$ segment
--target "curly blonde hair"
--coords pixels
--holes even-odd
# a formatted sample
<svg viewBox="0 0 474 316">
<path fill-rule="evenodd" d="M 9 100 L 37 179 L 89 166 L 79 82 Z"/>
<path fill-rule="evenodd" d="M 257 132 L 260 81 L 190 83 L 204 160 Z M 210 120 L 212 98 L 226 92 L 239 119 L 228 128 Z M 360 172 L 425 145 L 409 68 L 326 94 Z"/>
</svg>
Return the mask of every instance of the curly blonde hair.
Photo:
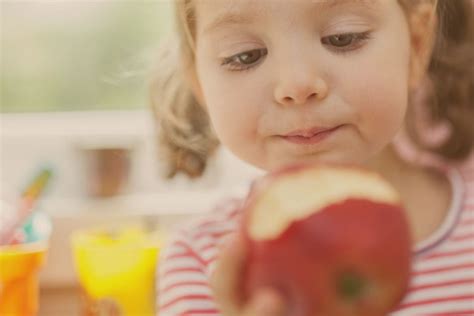
<svg viewBox="0 0 474 316">
<path fill-rule="evenodd" d="M 160 150 L 167 165 L 167 177 L 172 177 L 181 171 L 191 177 L 200 176 L 205 169 L 208 159 L 220 144 L 212 128 L 208 115 L 193 94 L 185 76 L 194 66 L 194 48 L 196 18 L 192 0 L 175 0 L 177 37 L 171 38 L 162 45 L 151 86 L 151 105 L 157 122 Z M 411 139 L 419 148 L 429 151 L 449 160 L 462 160 L 470 154 L 474 145 L 474 126 L 472 122 L 474 115 L 474 83 L 473 76 L 474 58 L 473 9 L 468 0 L 430 0 L 435 2 L 438 17 L 437 34 L 431 59 L 427 72 L 431 85 L 427 102 L 429 116 L 434 123 L 440 122 L 449 124 L 451 132 L 448 138 L 442 143 L 436 146 L 425 144 L 420 136 L 415 123 L 418 118 L 413 111 L 407 117 L 407 129 Z M 407 15 L 421 0 L 399 0 Z"/>
<path fill-rule="evenodd" d="M 420 132 L 416 127 L 416 122 L 418 118 L 413 111 L 414 107 L 410 107 L 411 113 L 407 117 L 407 125 L 410 138 L 421 149 L 431 152 L 448 160 L 463 160 L 469 156 L 474 146 L 474 126 L 471 122 L 474 118 L 474 27 L 473 14 L 474 10 L 473 3 L 468 0 L 438 0 L 437 6 L 438 26 L 438 34 L 427 73 L 429 82 L 428 89 L 427 107 L 429 117 L 433 123 L 438 124 L 442 123 L 450 127 L 450 135 L 444 142 L 434 145 L 426 144 L 420 136 Z M 405 6 L 413 5 L 414 0 L 399 0 L 406 3 L 411 2 Z"/>
</svg>

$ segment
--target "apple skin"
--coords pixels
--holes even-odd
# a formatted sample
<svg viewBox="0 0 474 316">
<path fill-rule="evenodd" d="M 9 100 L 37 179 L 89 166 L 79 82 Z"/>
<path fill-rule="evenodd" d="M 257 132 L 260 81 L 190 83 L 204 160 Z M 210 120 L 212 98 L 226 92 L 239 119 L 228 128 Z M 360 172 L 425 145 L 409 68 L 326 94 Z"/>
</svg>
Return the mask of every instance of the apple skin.
<svg viewBox="0 0 474 316">
<path fill-rule="evenodd" d="M 347 315 L 376 316 L 386 315 L 397 306 L 403 298 L 409 283 L 411 263 L 411 239 L 409 226 L 401 203 L 384 203 L 362 198 L 349 197 L 316 210 L 307 217 L 290 222 L 286 228 L 279 236 L 270 239 L 258 240 L 251 237 L 248 229 L 251 212 L 260 195 L 267 194 L 267 190 L 275 181 L 315 167 L 310 165 L 299 165 L 289 167 L 269 175 L 253 186 L 247 200 L 241 227 L 247 251 L 246 264 L 243 272 L 242 299 L 247 300 L 257 289 L 271 287 L 280 292 L 288 305 L 288 315 L 297 316 L 343 316 Z M 331 166 L 340 169 L 346 166 Z"/>
</svg>

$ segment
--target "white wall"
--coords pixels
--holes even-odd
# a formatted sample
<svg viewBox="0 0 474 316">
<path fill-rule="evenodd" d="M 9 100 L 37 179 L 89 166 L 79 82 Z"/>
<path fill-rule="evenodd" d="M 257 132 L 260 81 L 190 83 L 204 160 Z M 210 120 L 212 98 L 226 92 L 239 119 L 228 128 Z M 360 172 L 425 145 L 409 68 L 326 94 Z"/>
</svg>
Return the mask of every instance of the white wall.
<svg viewBox="0 0 474 316">
<path fill-rule="evenodd" d="M 53 166 L 55 173 L 54 181 L 49 191 L 49 196 L 64 197 L 74 197 L 86 195 L 85 163 L 84 154 L 81 148 L 98 145 L 110 146 L 114 144 L 134 146 L 131 180 L 128 192 L 155 192 L 172 188 L 192 188 L 201 189 L 246 181 L 256 170 L 242 163 L 227 151 L 220 150 L 208 171 L 201 179 L 190 181 L 185 177 L 178 177 L 171 181 L 166 181 L 159 176 L 162 165 L 158 160 L 154 125 L 149 112 L 145 111 L 115 112 L 82 112 L 27 114 L 1 114 L 1 181 L 10 188 L 20 190 L 29 179 L 40 164 L 48 163 Z"/>
</svg>

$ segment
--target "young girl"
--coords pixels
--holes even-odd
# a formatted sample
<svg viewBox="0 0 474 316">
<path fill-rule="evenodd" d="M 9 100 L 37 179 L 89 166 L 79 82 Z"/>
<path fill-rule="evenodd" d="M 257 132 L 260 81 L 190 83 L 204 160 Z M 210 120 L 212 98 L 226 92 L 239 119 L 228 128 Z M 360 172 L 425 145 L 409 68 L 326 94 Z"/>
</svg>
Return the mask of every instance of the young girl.
<svg viewBox="0 0 474 316">
<path fill-rule="evenodd" d="M 221 143 L 243 160 L 265 171 L 270 171 L 289 163 L 316 161 L 356 164 L 378 171 L 399 191 L 407 211 L 414 238 L 412 283 L 406 297 L 393 313 L 397 315 L 474 315 L 474 170 L 471 156 L 474 138 L 473 28 L 471 1 L 462 0 L 176 0 L 179 41 L 167 45 L 161 60 L 163 67 L 158 69 L 152 96 L 162 144 L 167 149 L 171 176 L 182 171 L 194 177 L 203 173 L 208 158 Z M 239 302 L 237 291 L 245 250 L 234 232 L 240 218 L 239 199 L 209 215 L 209 219 L 181 230 L 163 254 L 159 267 L 159 315 L 285 315 L 285 303 L 273 289 L 264 289 L 248 302 Z"/>
</svg>

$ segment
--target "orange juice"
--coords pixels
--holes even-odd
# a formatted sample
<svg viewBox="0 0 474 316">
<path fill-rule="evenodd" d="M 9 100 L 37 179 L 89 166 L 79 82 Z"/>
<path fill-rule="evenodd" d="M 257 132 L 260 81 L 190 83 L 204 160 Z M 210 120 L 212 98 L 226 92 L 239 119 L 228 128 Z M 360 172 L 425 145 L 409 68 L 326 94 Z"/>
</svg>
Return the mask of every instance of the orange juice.
<svg viewBox="0 0 474 316">
<path fill-rule="evenodd" d="M 37 314 L 38 310 L 38 295 L 39 289 L 38 274 L 39 270 L 44 263 L 47 250 L 47 243 L 39 242 L 0 247 L 0 315 L 9 316 L 32 316 Z"/>
<path fill-rule="evenodd" d="M 150 316 L 155 315 L 155 274 L 159 248 L 155 234 L 150 234 L 137 227 L 128 227 L 112 232 L 97 230 L 86 230 L 77 232 L 73 235 L 72 242 L 76 269 L 83 297 L 82 312 L 83 316 L 105 315 L 110 316 L 139 316 Z"/>
</svg>

